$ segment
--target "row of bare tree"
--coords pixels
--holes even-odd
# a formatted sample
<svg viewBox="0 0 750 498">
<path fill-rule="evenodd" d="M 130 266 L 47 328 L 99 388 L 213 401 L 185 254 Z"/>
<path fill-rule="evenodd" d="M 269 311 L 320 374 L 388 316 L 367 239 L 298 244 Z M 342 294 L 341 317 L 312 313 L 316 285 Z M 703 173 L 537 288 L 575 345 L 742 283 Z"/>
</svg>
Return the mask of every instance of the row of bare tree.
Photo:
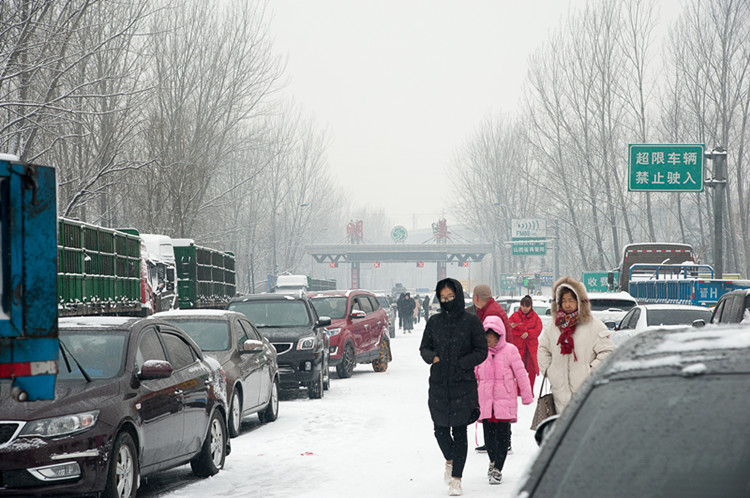
<svg viewBox="0 0 750 498">
<path fill-rule="evenodd" d="M 267 5 L 263 1 L 223 0 L 204 2 L 188 0 L 4 0 L 0 5 L 0 151 L 18 155 L 22 160 L 57 167 L 60 215 L 112 227 L 135 227 L 142 231 L 195 239 L 197 244 L 235 251 L 240 288 L 246 290 L 270 272 L 296 269 L 302 260 L 304 244 L 310 241 L 310 233 L 340 219 L 341 196 L 332 185 L 325 160 L 326 138 L 296 106 L 280 102 L 277 92 L 283 83 L 284 63 L 274 52 L 269 34 Z"/>
<path fill-rule="evenodd" d="M 464 219 L 477 223 L 486 239 L 497 243 L 502 271 L 551 269 L 551 260 L 510 258 L 510 220 L 514 218 L 545 218 L 560 231 L 560 272 L 575 275 L 586 270 L 605 270 L 617 266 L 623 245 L 633 242 L 666 241 L 692 243 L 702 261 L 712 263 L 713 190 L 707 187 L 703 193 L 628 193 L 628 143 L 703 143 L 709 152 L 716 146 L 726 147 L 729 173 L 724 206 L 724 270 L 750 276 L 750 182 L 747 144 L 750 139 L 750 3 L 743 0 L 691 0 L 661 40 L 656 38 L 658 15 L 655 0 L 601 0 L 571 14 L 529 60 L 522 117 L 507 118 L 489 117 L 455 154 L 458 185 L 455 202 Z M 711 160 L 706 162 L 706 177 L 713 176 Z"/>
</svg>

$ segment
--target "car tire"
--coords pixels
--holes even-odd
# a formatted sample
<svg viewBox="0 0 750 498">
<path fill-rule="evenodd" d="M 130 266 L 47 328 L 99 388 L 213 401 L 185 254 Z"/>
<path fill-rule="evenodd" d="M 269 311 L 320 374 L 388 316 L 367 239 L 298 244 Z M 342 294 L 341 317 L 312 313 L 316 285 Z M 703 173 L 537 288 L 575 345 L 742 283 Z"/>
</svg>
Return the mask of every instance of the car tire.
<svg viewBox="0 0 750 498">
<path fill-rule="evenodd" d="M 279 393 L 278 380 L 274 378 L 271 388 L 271 393 L 269 401 L 265 409 L 257 414 L 261 423 L 267 423 L 275 421 L 278 417 L 279 401 Z"/>
<path fill-rule="evenodd" d="M 316 377 L 316 378 L 311 381 L 308 387 L 308 395 L 309 399 L 322 399 L 324 390 L 323 385 L 323 371 L 322 366 Z"/>
<path fill-rule="evenodd" d="M 347 378 L 351 377 L 355 366 L 355 355 L 354 350 L 351 344 L 347 344 L 344 350 L 342 358 L 341 363 L 336 366 L 337 374 L 339 378 Z"/>
<path fill-rule="evenodd" d="M 226 455 L 227 437 L 225 425 L 220 412 L 214 411 L 209 423 L 208 432 L 205 439 L 200 453 L 190 462 L 193 473 L 198 477 L 204 478 L 212 476 L 218 473 L 223 467 Z"/>
<path fill-rule="evenodd" d="M 105 489 L 102 495 L 105 498 L 122 498 L 126 497 L 135 498 L 139 480 L 138 476 L 139 472 L 139 467 L 136 447 L 132 437 L 128 432 L 121 432 L 116 437 L 112 452 L 112 456 L 107 473 L 107 480 Z"/>
<path fill-rule="evenodd" d="M 242 418 L 242 398 L 236 386 L 233 391 L 228 420 L 228 431 L 231 438 L 237 437 L 240 432 Z"/>
<path fill-rule="evenodd" d="M 377 359 L 372 362 L 373 370 L 376 372 L 384 372 L 388 369 L 389 359 L 390 353 L 388 343 L 385 338 L 381 338 L 379 349 L 379 355 Z"/>
</svg>

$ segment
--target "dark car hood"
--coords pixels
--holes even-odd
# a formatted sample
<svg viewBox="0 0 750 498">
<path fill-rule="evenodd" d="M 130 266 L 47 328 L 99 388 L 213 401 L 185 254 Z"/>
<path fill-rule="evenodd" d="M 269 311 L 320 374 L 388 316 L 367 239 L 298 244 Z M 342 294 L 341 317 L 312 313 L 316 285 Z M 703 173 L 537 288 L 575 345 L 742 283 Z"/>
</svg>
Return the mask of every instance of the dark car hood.
<svg viewBox="0 0 750 498">
<path fill-rule="evenodd" d="M 314 334 L 313 329 L 309 326 L 305 327 L 267 327 L 259 328 L 259 331 L 271 342 L 293 342 L 302 337 L 306 337 Z"/>
<path fill-rule="evenodd" d="M 95 380 L 89 383 L 84 380 L 65 380 L 56 382 L 54 400 L 23 402 L 18 402 L 10 396 L 10 381 L 4 381 L 0 383 L 0 419 L 7 420 L 21 420 L 25 421 L 77 413 L 95 409 L 103 405 L 106 401 L 119 394 L 120 388 L 118 379 L 107 379 L 103 380 Z"/>
</svg>

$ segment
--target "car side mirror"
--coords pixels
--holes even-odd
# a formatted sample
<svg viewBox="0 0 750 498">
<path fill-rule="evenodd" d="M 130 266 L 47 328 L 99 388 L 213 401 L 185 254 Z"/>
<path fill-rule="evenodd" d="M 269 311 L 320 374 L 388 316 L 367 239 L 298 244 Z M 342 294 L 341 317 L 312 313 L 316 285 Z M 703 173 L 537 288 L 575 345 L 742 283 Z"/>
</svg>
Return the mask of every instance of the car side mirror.
<svg viewBox="0 0 750 498">
<path fill-rule="evenodd" d="M 240 350 L 240 354 L 256 353 L 260 352 L 263 348 L 263 344 L 261 341 L 250 339 L 244 341 Z"/>
<path fill-rule="evenodd" d="M 317 326 L 319 327 L 323 327 L 331 325 L 331 318 L 327 316 L 320 316 L 317 322 Z"/>
<path fill-rule="evenodd" d="M 616 321 L 608 320 L 604 322 L 605 326 L 610 330 L 615 330 L 617 325 Z"/>
<path fill-rule="evenodd" d="M 173 369 L 170 363 L 165 360 L 146 360 L 142 366 L 138 376 L 139 380 L 147 380 L 167 378 L 171 376 Z"/>
<path fill-rule="evenodd" d="M 535 440 L 540 447 L 545 439 L 551 431 L 556 421 L 559 417 L 559 415 L 554 415 L 542 421 L 539 426 L 538 426 L 534 436 Z"/>
<path fill-rule="evenodd" d="M 704 327 L 706 325 L 706 321 L 703 319 L 697 319 L 692 322 L 692 326 L 698 328 Z"/>
<path fill-rule="evenodd" d="M 353 319 L 365 318 L 366 317 L 366 313 L 364 311 L 360 310 L 352 310 L 351 315 L 350 313 L 350 318 Z"/>
</svg>

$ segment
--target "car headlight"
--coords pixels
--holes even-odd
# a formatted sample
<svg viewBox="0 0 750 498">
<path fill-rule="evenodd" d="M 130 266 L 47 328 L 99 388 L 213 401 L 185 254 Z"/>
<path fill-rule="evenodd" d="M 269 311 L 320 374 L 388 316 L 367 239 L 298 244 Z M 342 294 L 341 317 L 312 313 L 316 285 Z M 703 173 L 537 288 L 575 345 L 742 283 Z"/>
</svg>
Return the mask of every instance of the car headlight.
<svg viewBox="0 0 750 498">
<path fill-rule="evenodd" d="M 329 338 L 336 335 L 340 333 L 341 329 L 342 328 L 333 328 L 329 329 L 326 329 L 326 332 Z"/>
<path fill-rule="evenodd" d="M 98 419 L 99 410 L 91 411 L 57 417 L 31 421 L 25 424 L 19 436 L 29 436 L 54 437 L 82 432 L 93 428 Z"/>
<path fill-rule="evenodd" d="M 298 340 L 297 346 L 297 350 L 305 350 L 314 349 L 316 340 L 316 336 L 311 336 L 309 337 L 305 337 Z"/>
</svg>

